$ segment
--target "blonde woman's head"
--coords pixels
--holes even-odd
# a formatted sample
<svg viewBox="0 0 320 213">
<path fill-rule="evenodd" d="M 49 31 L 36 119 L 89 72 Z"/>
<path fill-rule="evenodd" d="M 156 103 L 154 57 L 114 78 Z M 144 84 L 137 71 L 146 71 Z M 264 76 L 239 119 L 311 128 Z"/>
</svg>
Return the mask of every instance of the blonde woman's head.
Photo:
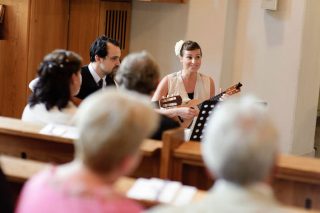
<svg viewBox="0 0 320 213">
<path fill-rule="evenodd" d="M 114 88 L 97 92 L 85 99 L 80 106 L 76 116 L 76 121 L 80 136 L 78 140 L 75 142 L 76 158 L 82 161 L 86 167 L 97 173 L 105 174 L 111 171 L 119 165 L 126 157 L 134 155 L 138 152 L 142 140 L 151 135 L 157 126 L 158 121 L 158 117 L 151 106 L 149 101 L 146 97 L 133 92 L 125 91 L 127 92 L 116 91 Z"/>
</svg>

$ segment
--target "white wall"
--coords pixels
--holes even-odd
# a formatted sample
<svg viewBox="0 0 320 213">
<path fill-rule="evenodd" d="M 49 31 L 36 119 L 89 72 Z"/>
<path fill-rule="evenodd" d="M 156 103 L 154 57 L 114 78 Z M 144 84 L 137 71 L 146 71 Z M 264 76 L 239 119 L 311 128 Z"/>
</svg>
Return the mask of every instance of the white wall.
<svg viewBox="0 0 320 213">
<path fill-rule="evenodd" d="M 296 119 L 294 123 L 294 139 L 292 147 L 292 153 L 307 153 L 307 148 L 313 145 L 314 138 L 317 112 L 320 83 L 320 47 L 320 21 L 319 23 L 320 16 L 319 12 L 320 4 L 320 0 L 307 0 L 305 7 L 305 16 L 303 28 L 303 38 L 301 46 L 301 63 L 299 68 L 297 100 L 296 111 Z"/>
<path fill-rule="evenodd" d="M 152 53 L 159 63 L 163 75 L 176 71 L 181 68 L 173 50 L 175 42 L 181 39 L 189 39 L 199 41 L 204 53 L 202 72 L 209 74 L 214 78 L 216 85 L 224 88 L 239 81 L 244 83 L 242 94 L 253 93 L 268 102 L 271 113 L 280 131 L 281 151 L 299 154 L 306 154 L 313 151 L 313 142 L 320 81 L 319 77 L 320 25 L 319 18 L 320 0 L 303 1 L 299 0 L 279 0 L 278 10 L 273 12 L 262 9 L 260 0 L 190 0 L 185 4 L 143 3 L 133 1 L 131 41 L 130 51 L 145 49 Z"/>
<path fill-rule="evenodd" d="M 198 41 L 203 51 L 203 62 L 201 71 L 211 76 L 216 79 L 217 87 L 219 86 L 219 82 L 222 59 L 223 44 L 225 25 L 226 1 L 216 0 L 192 0 L 185 4 L 159 3 L 150 3 L 133 1 L 131 32 L 130 51 L 138 51 L 144 49 L 148 50 L 156 59 L 160 65 L 160 68 L 163 75 L 177 71 L 181 68 L 180 63 L 174 52 L 174 46 L 177 41 L 181 40 L 193 40 Z"/>
<path fill-rule="evenodd" d="M 235 53 L 234 72 L 234 78 L 243 80 L 245 86 L 243 92 L 252 92 L 267 101 L 270 110 L 281 132 L 281 149 L 287 152 L 291 152 L 293 137 L 293 125 L 295 121 L 296 99 L 298 84 L 298 79 L 301 54 L 301 46 L 303 22 L 303 13 L 304 1 L 279 1 L 278 10 L 273 12 L 261 9 L 260 1 L 252 0 L 240 0 L 238 7 Z M 296 9 L 294 2 L 299 5 Z M 307 152 L 311 152 L 310 148 Z"/>
</svg>

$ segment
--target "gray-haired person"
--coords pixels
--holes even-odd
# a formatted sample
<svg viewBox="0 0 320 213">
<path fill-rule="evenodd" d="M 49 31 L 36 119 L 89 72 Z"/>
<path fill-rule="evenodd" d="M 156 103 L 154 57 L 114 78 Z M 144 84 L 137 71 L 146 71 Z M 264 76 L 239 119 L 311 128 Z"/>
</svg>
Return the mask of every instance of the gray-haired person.
<svg viewBox="0 0 320 213">
<path fill-rule="evenodd" d="M 140 52 L 132 53 L 125 57 L 120 66 L 116 74 L 115 79 L 120 89 L 132 90 L 142 94 L 147 95 L 151 97 L 156 89 L 159 81 L 160 74 L 158 65 L 150 54 L 145 51 Z M 151 137 L 152 139 L 161 140 L 162 138 L 162 133 L 167 130 L 179 127 L 179 123 L 164 115 L 161 115 L 160 123 L 158 128 L 155 133 Z"/>
</svg>

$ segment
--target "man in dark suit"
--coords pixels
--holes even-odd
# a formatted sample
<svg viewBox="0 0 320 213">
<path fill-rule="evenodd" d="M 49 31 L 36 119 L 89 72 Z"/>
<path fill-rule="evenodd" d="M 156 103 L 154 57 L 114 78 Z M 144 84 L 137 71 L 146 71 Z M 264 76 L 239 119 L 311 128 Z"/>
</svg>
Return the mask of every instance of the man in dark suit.
<svg viewBox="0 0 320 213">
<path fill-rule="evenodd" d="M 109 86 L 115 86 L 115 83 L 113 79 L 113 76 L 120 64 L 120 60 L 121 52 L 118 42 L 114 40 L 103 35 L 97 38 L 92 44 L 90 48 L 90 64 L 86 66 L 82 67 L 81 71 L 82 79 L 82 84 L 79 92 L 77 96 L 79 102 L 94 92 L 102 88 Z"/>
</svg>

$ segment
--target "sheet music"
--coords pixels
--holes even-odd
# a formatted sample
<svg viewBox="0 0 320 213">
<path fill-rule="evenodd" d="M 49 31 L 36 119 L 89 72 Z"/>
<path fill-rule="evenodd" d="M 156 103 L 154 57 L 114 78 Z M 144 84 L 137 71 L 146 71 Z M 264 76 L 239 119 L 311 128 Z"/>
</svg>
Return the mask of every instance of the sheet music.
<svg viewBox="0 0 320 213">
<path fill-rule="evenodd" d="M 165 181 L 160 179 L 155 180 L 151 180 L 144 178 L 138 178 L 134 184 L 127 193 L 127 196 L 131 198 L 138 199 L 154 201 L 156 201 L 159 194 L 159 192 L 164 185 L 165 183 Z"/>
<path fill-rule="evenodd" d="M 182 205 L 188 204 L 188 203 L 192 201 L 192 199 L 196 193 L 197 191 L 198 190 L 194 187 L 190 186 L 182 186 L 179 191 L 177 196 L 173 203 L 173 204 L 177 206 Z"/>
<path fill-rule="evenodd" d="M 178 191 L 182 185 L 180 182 L 172 181 L 166 181 L 166 182 L 163 188 L 162 189 L 158 199 L 159 202 L 164 203 L 169 203 L 173 202 L 174 199 Z"/>
</svg>

